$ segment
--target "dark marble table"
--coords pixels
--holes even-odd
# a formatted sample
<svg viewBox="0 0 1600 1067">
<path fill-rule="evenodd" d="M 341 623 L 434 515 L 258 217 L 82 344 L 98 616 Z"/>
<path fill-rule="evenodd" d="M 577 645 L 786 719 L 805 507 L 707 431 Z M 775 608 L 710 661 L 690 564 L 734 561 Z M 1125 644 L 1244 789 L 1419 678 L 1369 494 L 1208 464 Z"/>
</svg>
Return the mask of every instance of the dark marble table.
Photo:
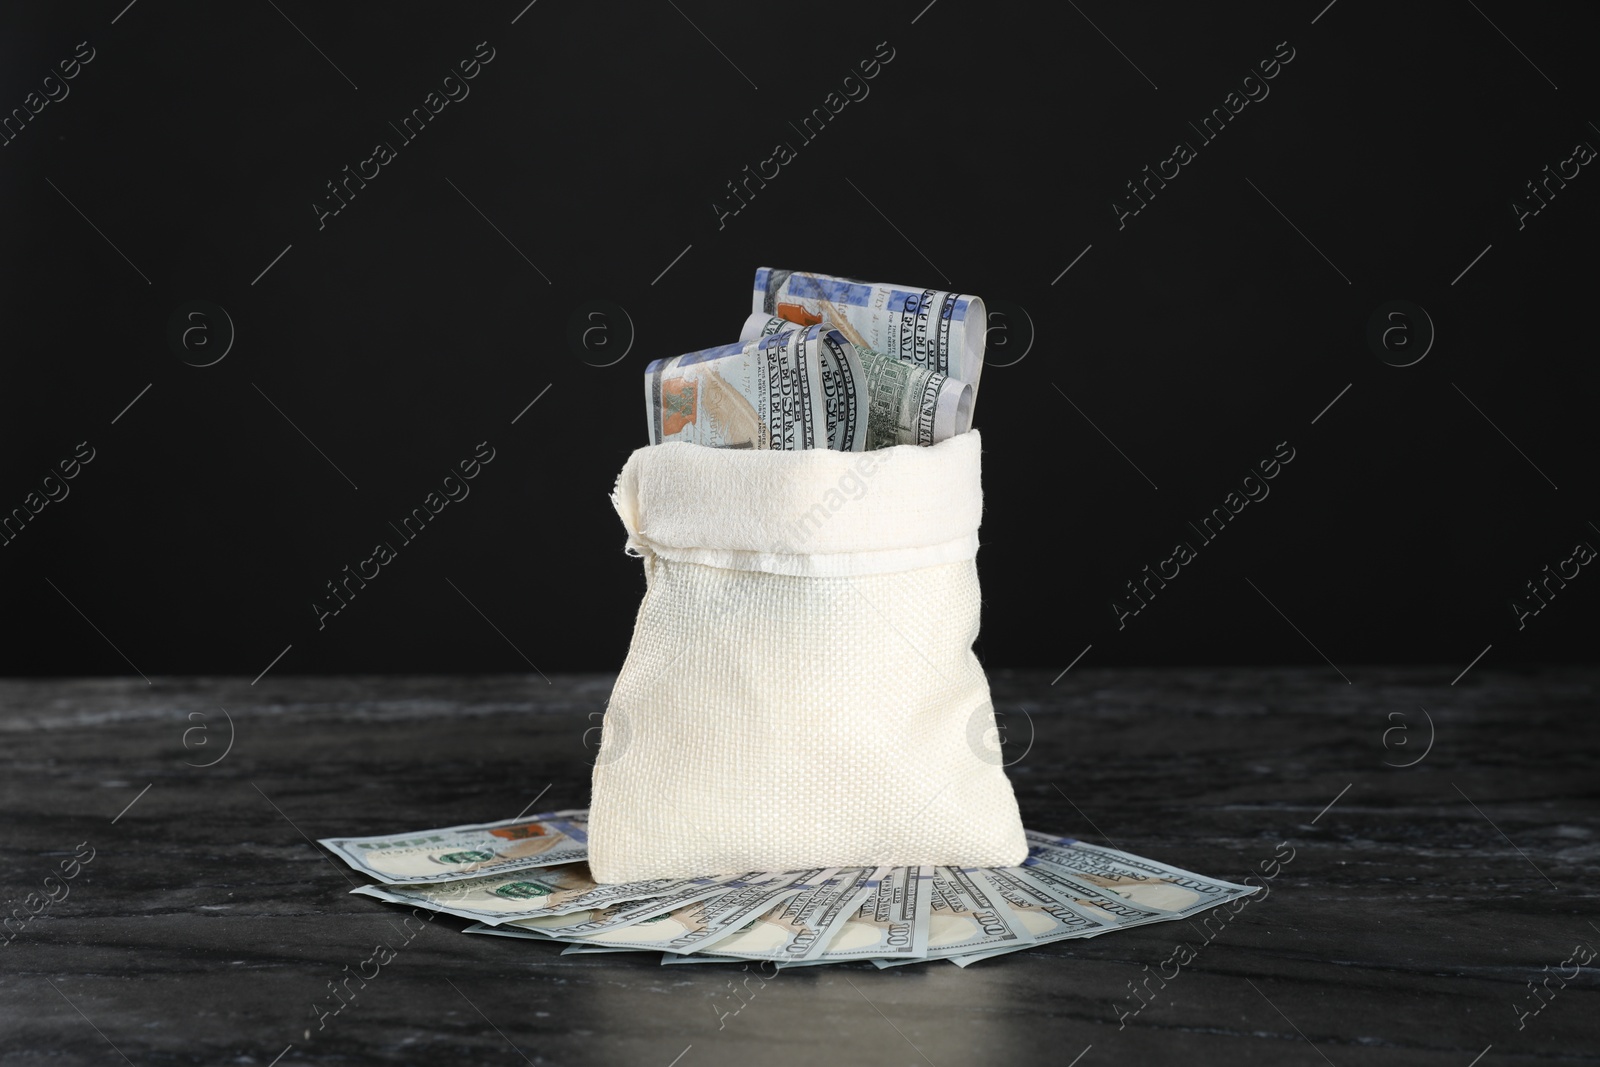
<svg viewBox="0 0 1600 1067">
<path fill-rule="evenodd" d="M 609 677 L 450 677 L 95 680 L 0 682 L 0 864 L 10 941 L 0 946 L 0 1065 L 361 1063 L 606 1064 L 1056 1064 L 1435 1064 L 1456 1067 L 1600 1062 L 1600 966 L 1568 962 L 1600 945 L 1597 669 L 1556 668 L 1519 673 L 1478 668 L 1453 687 L 1451 667 L 1350 669 L 1355 686 L 1326 669 L 1103 671 L 992 676 L 1025 821 L 1232 879 L 1286 854 L 1267 897 L 1208 929 L 1177 922 L 1048 946 L 959 969 L 942 962 L 879 972 L 867 964 L 791 970 L 733 997 L 737 966 L 659 967 L 656 955 L 559 956 L 559 946 L 458 934 L 464 922 L 444 916 L 403 940 L 397 909 L 348 893 L 354 879 L 311 839 L 493 819 L 587 803 L 587 764 Z M 379 941 L 400 946 L 394 959 L 320 1030 L 313 1009 L 345 967 L 356 969 Z M 1164 970 L 1151 998 L 1135 999 L 1129 985 Z M 1185 941 L 1194 951 L 1186 966 L 1170 963 Z"/>
</svg>

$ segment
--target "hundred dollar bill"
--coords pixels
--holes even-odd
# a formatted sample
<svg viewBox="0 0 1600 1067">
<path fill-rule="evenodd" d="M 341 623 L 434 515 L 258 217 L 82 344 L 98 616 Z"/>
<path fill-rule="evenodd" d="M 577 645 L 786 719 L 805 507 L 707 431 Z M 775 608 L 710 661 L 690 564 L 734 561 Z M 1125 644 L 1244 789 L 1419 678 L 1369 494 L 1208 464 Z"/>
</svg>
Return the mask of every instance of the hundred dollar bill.
<svg viewBox="0 0 1600 1067">
<path fill-rule="evenodd" d="M 817 347 L 820 361 L 823 398 L 828 432 L 827 448 L 837 451 L 863 451 L 867 446 L 870 393 L 863 362 L 855 346 L 838 331 L 826 325 L 815 325 L 805 328 L 792 343 L 806 348 Z"/>
<path fill-rule="evenodd" d="M 1020 922 L 1034 938 L 1033 944 L 1043 944 L 1065 939 L 1093 936 L 1115 927 L 1109 921 L 1094 918 L 1072 907 L 1057 895 L 1037 883 L 1016 876 L 1016 869 L 981 869 L 974 872 L 1000 894 Z M 1029 946 L 1017 945 L 951 957 L 951 961 L 963 967 L 980 960 L 1006 954 Z"/>
<path fill-rule="evenodd" d="M 807 325 L 826 320 L 842 326 L 851 342 L 934 369 L 977 388 L 983 362 L 987 326 L 984 302 L 976 297 L 934 290 L 870 283 L 833 276 L 761 267 L 754 278 L 752 310 Z"/>
<path fill-rule="evenodd" d="M 975 390 L 972 385 L 941 373 L 868 349 L 861 353 L 869 400 L 867 449 L 876 449 L 901 444 L 930 445 L 968 431 L 972 427 Z"/>
<path fill-rule="evenodd" d="M 557 940 L 543 935 L 509 926 L 493 926 L 478 922 L 463 928 L 461 932 L 467 934 L 482 934 L 553 943 Z M 572 943 L 564 947 L 560 955 L 618 953 L 636 951 L 630 948 L 613 948 Z"/>
<path fill-rule="evenodd" d="M 919 958 L 926 955 L 928 947 L 932 867 L 894 868 L 880 882 L 877 888 L 843 924 L 814 962 L 822 963 L 894 957 Z"/>
<path fill-rule="evenodd" d="M 434 883 L 570 863 L 587 859 L 587 812 L 562 811 L 526 818 L 454 826 L 411 833 L 319 839 L 320 843 L 354 869 L 389 885 Z"/>
<path fill-rule="evenodd" d="M 931 883 L 932 892 L 927 959 L 943 959 L 997 948 L 1026 947 L 1034 942 L 1034 936 L 992 886 L 982 882 L 969 871 L 950 867 L 936 867 Z M 873 964 L 882 968 L 920 961 L 908 959 L 875 959 Z"/>
<path fill-rule="evenodd" d="M 717 956 L 706 954 L 674 954 L 669 952 L 663 954 L 659 964 L 664 965 L 691 964 L 732 964 L 742 962 L 738 957 L 728 956 Z"/>
<path fill-rule="evenodd" d="M 480 922 L 475 922 L 463 928 L 461 932 L 465 934 L 481 934 L 550 942 L 554 939 L 542 934 L 509 926 L 496 926 Z"/>
<path fill-rule="evenodd" d="M 1007 869 L 1012 878 L 1036 885 L 1053 893 L 1058 901 L 1087 915 L 1120 928 L 1178 919 L 1180 914 L 1136 904 L 1115 893 L 1092 886 L 1049 866 L 1041 864 L 1029 867 Z"/>
<path fill-rule="evenodd" d="M 350 892 L 391 902 L 418 906 L 478 920 L 492 925 L 520 918 L 591 910 L 617 903 L 659 897 L 695 883 L 687 879 L 663 879 L 620 884 L 596 884 L 585 862 L 543 869 L 414 886 L 362 886 Z"/>
<path fill-rule="evenodd" d="M 747 317 L 739 335 L 741 341 L 749 341 L 788 332 L 802 328 L 801 324 L 756 310 Z M 819 325 L 836 327 L 835 323 L 825 319 Z"/>
<path fill-rule="evenodd" d="M 874 450 L 900 444 L 930 445 L 971 429 L 975 394 L 972 386 L 940 372 L 857 344 L 855 348 L 863 371 L 867 397 L 865 450 Z M 789 331 L 804 328 L 777 317 L 756 313 L 747 318 L 740 337 L 745 340 L 781 335 Z"/>
<path fill-rule="evenodd" d="M 759 872 L 742 876 L 715 876 L 682 880 L 680 889 L 655 898 L 614 904 L 602 908 L 563 915 L 541 916 L 512 920 L 499 924 L 504 927 L 519 929 L 555 940 L 587 941 L 596 935 L 671 912 L 690 904 L 742 888 L 749 881 L 770 878 L 770 874 Z"/>
<path fill-rule="evenodd" d="M 762 319 L 776 327 L 763 330 L 751 329 L 749 320 L 739 336 L 742 343 L 799 331 L 803 336 L 792 342 L 816 349 L 820 360 L 829 449 L 840 451 L 860 451 L 872 445 L 866 444 L 870 398 L 864 360 L 865 353 L 829 323 L 821 323 L 808 327 L 770 317 L 751 315 L 750 320 Z"/>
<path fill-rule="evenodd" d="M 687 954 L 711 947 L 742 929 L 748 920 L 778 903 L 814 888 L 812 881 L 827 873 L 823 868 L 810 871 L 768 875 L 732 883 L 727 891 L 626 926 L 610 928 L 584 937 L 586 943 L 640 950 L 659 950 L 676 954 Z"/>
<path fill-rule="evenodd" d="M 1257 888 L 1212 878 L 1120 851 L 1035 831 L 1027 831 L 1029 854 L 1024 867 L 1045 866 L 1066 874 L 1083 883 L 1115 893 L 1144 908 L 1176 913 L 1175 917 L 1181 917 L 1257 892 Z"/>
<path fill-rule="evenodd" d="M 824 393 L 824 344 L 818 336 L 803 344 L 795 335 L 777 335 L 753 341 L 730 344 L 652 362 L 645 371 L 645 399 L 651 445 L 679 441 L 715 447 L 788 450 L 828 447 L 828 398 Z M 837 397 L 841 387 L 838 376 L 830 373 L 827 380 Z"/>
<path fill-rule="evenodd" d="M 873 893 L 891 868 L 845 868 L 823 872 L 812 887 L 759 917 L 709 950 L 714 955 L 783 963 L 814 959 L 821 954 L 838 930 L 850 917 L 865 898 Z"/>
</svg>

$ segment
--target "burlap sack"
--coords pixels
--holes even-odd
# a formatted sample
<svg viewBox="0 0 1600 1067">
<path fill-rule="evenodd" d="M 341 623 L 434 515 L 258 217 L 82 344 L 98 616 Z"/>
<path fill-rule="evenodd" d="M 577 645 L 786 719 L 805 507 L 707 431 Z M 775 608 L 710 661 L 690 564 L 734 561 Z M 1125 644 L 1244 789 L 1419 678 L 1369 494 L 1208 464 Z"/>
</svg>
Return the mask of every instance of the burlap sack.
<svg viewBox="0 0 1600 1067">
<path fill-rule="evenodd" d="M 643 558 L 647 583 L 629 651 L 608 705 L 594 771 L 589 831 L 590 865 L 604 882 L 836 866 L 1016 866 L 1028 853 L 1017 805 L 1001 763 L 986 678 L 971 648 L 979 627 L 980 601 L 975 559 L 981 510 L 980 437 L 975 430 L 930 447 L 902 446 L 870 452 L 730 450 L 678 443 L 639 448 L 621 471 L 612 500 L 628 531 L 627 551 Z"/>
</svg>

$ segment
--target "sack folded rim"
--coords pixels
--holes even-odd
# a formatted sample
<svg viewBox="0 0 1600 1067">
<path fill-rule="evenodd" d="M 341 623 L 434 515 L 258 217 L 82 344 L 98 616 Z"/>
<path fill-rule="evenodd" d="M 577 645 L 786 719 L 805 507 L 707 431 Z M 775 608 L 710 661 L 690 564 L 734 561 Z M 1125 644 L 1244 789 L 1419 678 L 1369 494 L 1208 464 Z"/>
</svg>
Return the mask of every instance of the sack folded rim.
<svg viewBox="0 0 1600 1067">
<path fill-rule="evenodd" d="M 630 554 L 733 569 L 817 577 L 893 572 L 974 558 L 982 509 L 981 437 L 975 429 L 931 446 L 904 445 L 858 453 L 818 449 L 790 451 L 716 449 L 679 442 L 641 447 L 628 457 L 610 498 L 629 535 L 625 547 Z"/>
</svg>

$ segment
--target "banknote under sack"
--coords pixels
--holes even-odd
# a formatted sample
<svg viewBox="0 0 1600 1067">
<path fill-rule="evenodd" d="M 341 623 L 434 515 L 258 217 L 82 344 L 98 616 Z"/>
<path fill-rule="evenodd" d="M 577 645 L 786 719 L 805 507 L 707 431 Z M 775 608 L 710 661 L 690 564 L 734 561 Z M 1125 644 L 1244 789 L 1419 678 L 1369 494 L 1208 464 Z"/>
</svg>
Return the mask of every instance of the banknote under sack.
<svg viewBox="0 0 1600 1067">
<path fill-rule="evenodd" d="M 569 944 L 564 953 L 658 951 L 662 964 L 755 963 L 780 967 L 868 961 L 880 968 L 944 959 L 962 966 L 1018 950 L 1155 922 L 1186 920 L 1218 905 L 1229 904 L 1224 923 L 1264 888 L 1212 878 L 1112 848 L 1029 830 L 1025 857 L 1011 866 L 860 865 L 604 883 L 584 859 L 593 842 L 587 811 L 567 810 L 520 819 L 377 836 L 327 838 L 319 842 L 357 871 L 376 880 L 351 892 L 395 904 L 474 920 L 463 932 Z M 679 824 L 679 834 L 696 832 L 694 819 Z"/>
</svg>

